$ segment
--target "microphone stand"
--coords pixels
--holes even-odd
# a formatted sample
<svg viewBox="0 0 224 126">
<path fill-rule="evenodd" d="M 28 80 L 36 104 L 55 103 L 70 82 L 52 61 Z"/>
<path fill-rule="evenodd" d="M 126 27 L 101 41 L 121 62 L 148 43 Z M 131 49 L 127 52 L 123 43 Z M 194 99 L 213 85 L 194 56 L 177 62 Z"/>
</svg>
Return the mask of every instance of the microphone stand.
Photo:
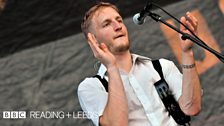
<svg viewBox="0 0 224 126">
<path fill-rule="evenodd" d="M 161 16 L 155 13 L 153 13 L 149 11 L 148 10 L 148 14 L 147 12 L 148 16 L 149 16 L 157 22 L 160 22 L 164 24 L 174 30 L 182 35 L 181 39 L 184 40 L 188 39 L 200 46 L 212 53 L 221 61 L 224 63 L 224 55 L 223 55 L 215 50 L 209 47 L 205 44 L 204 43 L 202 40 L 198 39 L 187 33 L 185 33 L 180 30 L 172 25 L 168 23 L 163 19 L 162 18 Z"/>
</svg>

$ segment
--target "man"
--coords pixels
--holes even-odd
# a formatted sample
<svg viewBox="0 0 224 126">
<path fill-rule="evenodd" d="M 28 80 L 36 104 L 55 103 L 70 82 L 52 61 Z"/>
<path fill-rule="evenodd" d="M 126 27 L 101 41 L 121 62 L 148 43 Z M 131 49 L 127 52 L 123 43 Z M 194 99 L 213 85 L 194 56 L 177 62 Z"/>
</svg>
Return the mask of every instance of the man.
<svg viewBox="0 0 224 126">
<path fill-rule="evenodd" d="M 82 109 L 97 116 L 89 116 L 95 125 L 110 126 L 173 126 L 177 125 L 173 119 L 168 114 L 155 89 L 153 84 L 158 81 L 160 77 L 153 67 L 150 59 L 145 57 L 130 53 L 129 46 L 128 33 L 126 28 L 116 6 L 109 3 L 105 3 L 101 2 L 93 7 L 87 12 L 81 25 L 83 31 L 86 37 L 94 55 L 102 64 L 99 69 L 98 75 L 102 78 L 106 78 L 108 82 L 108 94 L 99 79 L 93 77 L 87 78 L 79 85 L 78 92 L 79 99 Z M 183 112 L 188 115 L 195 115 L 199 113 L 201 108 L 201 89 L 193 55 L 192 46 L 193 46 L 191 41 L 186 40 L 181 42 L 183 61 L 183 77 L 172 62 L 164 59 L 160 59 L 165 80 L 166 80 L 169 85 Z M 196 33 L 198 24 L 196 18 L 188 12 L 185 17 L 181 17 L 181 22 L 187 25 L 190 29 Z M 184 32 L 189 32 L 182 26 L 179 28 Z"/>
</svg>

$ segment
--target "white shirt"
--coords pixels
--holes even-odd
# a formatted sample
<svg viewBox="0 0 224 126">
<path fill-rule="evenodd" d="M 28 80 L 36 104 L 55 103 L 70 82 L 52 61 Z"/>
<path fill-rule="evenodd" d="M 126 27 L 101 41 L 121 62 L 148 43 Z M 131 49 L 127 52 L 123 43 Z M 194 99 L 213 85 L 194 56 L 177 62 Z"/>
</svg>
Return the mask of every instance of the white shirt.
<svg viewBox="0 0 224 126">
<path fill-rule="evenodd" d="M 134 54 L 132 54 L 133 64 L 132 68 L 128 74 L 120 70 L 120 73 L 123 83 L 128 102 L 129 111 L 128 120 L 129 126 L 177 126 L 176 122 L 175 122 L 171 116 L 168 116 L 168 112 L 166 111 L 164 106 L 153 84 L 159 80 L 160 80 L 160 76 L 154 68 L 152 64 L 150 59 L 145 57 Z M 96 78 L 90 77 L 81 82 L 78 88 L 78 95 L 81 106 L 83 110 L 98 116 L 88 116 L 93 122 L 97 126 L 99 125 L 99 117 L 102 115 L 107 102 L 108 95 L 100 81 Z M 177 99 L 180 97 L 182 89 L 182 75 L 174 64 L 173 62 L 164 59 L 160 59 L 160 64 L 161 62 L 164 77 L 166 81 L 169 85 L 169 87 L 173 92 L 174 97 Z M 101 65 L 97 74 L 107 79 L 105 66 Z"/>
</svg>

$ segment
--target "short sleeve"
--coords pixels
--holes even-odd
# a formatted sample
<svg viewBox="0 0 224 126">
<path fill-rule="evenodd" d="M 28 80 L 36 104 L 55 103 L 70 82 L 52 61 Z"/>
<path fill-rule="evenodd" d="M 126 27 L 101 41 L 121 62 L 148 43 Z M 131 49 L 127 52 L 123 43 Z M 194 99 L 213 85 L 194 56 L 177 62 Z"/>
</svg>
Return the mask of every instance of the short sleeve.
<svg viewBox="0 0 224 126">
<path fill-rule="evenodd" d="M 179 70 L 173 62 L 165 59 L 160 59 L 160 62 L 162 66 L 164 77 L 170 88 L 176 100 L 178 100 L 180 97 L 182 93 L 182 75 Z"/>
<path fill-rule="evenodd" d="M 99 117 L 102 115 L 106 105 L 107 104 L 108 94 L 105 90 L 103 86 L 100 81 L 96 78 L 86 78 L 85 80 L 81 82 L 78 88 L 78 96 L 79 102 L 83 111 L 88 113 L 88 115 L 87 117 L 92 120 L 95 125 L 98 126 L 99 124 Z"/>
</svg>

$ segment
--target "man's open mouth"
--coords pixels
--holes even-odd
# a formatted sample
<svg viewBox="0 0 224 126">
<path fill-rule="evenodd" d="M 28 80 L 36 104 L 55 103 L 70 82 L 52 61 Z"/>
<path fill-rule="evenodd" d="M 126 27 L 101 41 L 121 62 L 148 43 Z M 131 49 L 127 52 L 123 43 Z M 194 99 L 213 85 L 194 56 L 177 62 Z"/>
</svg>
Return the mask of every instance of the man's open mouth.
<svg viewBox="0 0 224 126">
<path fill-rule="evenodd" d="M 114 38 L 115 39 L 125 36 L 122 34 L 117 36 Z"/>
</svg>

